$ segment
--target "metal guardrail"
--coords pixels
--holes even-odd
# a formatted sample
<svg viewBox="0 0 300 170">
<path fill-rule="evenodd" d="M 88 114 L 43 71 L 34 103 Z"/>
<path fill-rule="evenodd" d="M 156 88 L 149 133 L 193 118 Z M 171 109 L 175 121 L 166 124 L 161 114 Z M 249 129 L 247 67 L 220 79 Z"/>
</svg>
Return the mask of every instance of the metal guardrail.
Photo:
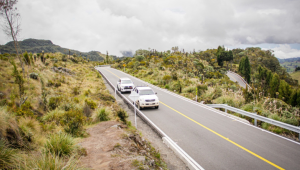
<svg viewBox="0 0 300 170">
<path fill-rule="evenodd" d="M 137 109 L 135 105 L 116 89 L 116 88 L 106 77 L 102 72 L 96 69 L 97 65 L 95 68 L 102 76 L 115 91 L 117 95 L 123 99 L 123 101 L 127 104 L 130 109 L 134 110 L 135 107 L 136 111 L 136 112 L 139 117 L 155 131 L 162 139 L 165 144 L 172 149 L 177 156 L 184 162 L 186 163 L 190 170 L 204 170 L 204 168 L 202 167 L 192 158 L 182 149 L 169 137 L 159 128 L 147 117 L 139 110 Z"/>
<path fill-rule="evenodd" d="M 250 85 L 238 74 L 234 72 L 230 71 L 227 72 L 229 72 L 236 75 L 237 76 L 246 84 L 246 87 L 247 85 L 249 89 L 252 89 Z"/>
<path fill-rule="evenodd" d="M 233 111 L 233 112 L 237 113 L 253 118 L 255 121 L 255 126 L 257 126 L 257 120 L 258 120 L 277 126 L 294 132 L 299 133 L 299 141 L 300 139 L 300 127 L 295 126 L 285 123 L 275 120 L 258 115 L 256 113 L 252 113 L 239 109 L 238 109 L 234 107 L 229 106 L 226 104 L 206 104 L 207 106 L 215 108 L 221 108 L 225 109 L 225 112 L 227 112 L 227 110 Z"/>
</svg>

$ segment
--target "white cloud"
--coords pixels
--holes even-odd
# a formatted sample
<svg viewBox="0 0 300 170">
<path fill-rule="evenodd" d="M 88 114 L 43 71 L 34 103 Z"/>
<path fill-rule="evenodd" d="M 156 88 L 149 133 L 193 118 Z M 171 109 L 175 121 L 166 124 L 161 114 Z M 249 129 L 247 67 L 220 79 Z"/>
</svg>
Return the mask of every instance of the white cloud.
<svg viewBox="0 0 300 170">
<path fill-rule="evenodd" d="M 294 49 L 291 48 L 290 45 L 285 44 L 283 45 L 278 45 L 280 46 L 272 49 L 274 52 L 275 57 L 283 59 L 286 58 L 291 58 L 300 57 L 300 50 Z"/>
<path fill-rule="evenodd" d="M 300 43 L 300 13 L 298 9 L 300 5 L 300 1 L 294 0 L 268 0 L 264 1 L 258 0 L 229 0 L 225 1 L 221 0 L 214 0 L 210 1 L 202 0 L 150 0 L 92 0 L 88 1 L 80 0 L 66 0 L 62 1 L 44 0 L 23 0 L 18 2 L 18 8 L 22 17 L 22 30 L 20 39 L 32 38 L 41 39 L 49 39 L 54 43 L 63 47 L 84 51 L 96 50 L 105 53 L 107 50 L 111 54 L 121 55 L 119 51 L 124 50 L 135 50 L 141 48 L 146 49 L 150 48 L 160 50 L 167 50 L 174 46 L 179 46 L 187 51 L 198 50 L 204 50 L 208 48 L 217 48 L 218 45 L 233 46 L 243 44 L 252 44 L 252 45 L 264 43 L 283 44 Z M 0 45 L 10 41 L 0 33 Z"/>
</svg>

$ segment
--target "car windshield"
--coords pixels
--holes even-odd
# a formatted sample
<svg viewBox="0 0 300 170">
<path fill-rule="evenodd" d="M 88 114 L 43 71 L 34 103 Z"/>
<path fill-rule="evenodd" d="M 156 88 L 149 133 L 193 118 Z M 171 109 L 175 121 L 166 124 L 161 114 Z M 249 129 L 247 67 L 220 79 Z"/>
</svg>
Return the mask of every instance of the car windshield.
<svg viewBox="0 0 300 170">
<path fill-rule="evenodd" d="M 148 90 L 140 90 L 140 93 L 138 94 L 143 95 L 152 95 L 155 93 L 150 89 Z"/>
<path fill-rule="evenodd" d="M 122 80 L 121 84 L 132 84 L 131 80 Z"/>
</svg>

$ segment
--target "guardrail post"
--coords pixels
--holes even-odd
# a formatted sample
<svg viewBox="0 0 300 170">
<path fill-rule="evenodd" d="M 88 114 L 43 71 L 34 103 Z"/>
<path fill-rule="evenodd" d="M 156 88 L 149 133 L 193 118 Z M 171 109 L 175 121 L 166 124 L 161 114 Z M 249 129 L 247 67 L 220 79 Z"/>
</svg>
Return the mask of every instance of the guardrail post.
<svg viewBox="0 0 300 170">
<path fill-rule="evenodd" d="M 225 113 L 227 113 L 227 109 L 225 109 Z"/>
<path fill-rule="evenodd" d="M 254 125 L 257 126 L 257 119 L 254 119 Z M 257 112 L 254 113 L 257 115 Z"/>
</svg>

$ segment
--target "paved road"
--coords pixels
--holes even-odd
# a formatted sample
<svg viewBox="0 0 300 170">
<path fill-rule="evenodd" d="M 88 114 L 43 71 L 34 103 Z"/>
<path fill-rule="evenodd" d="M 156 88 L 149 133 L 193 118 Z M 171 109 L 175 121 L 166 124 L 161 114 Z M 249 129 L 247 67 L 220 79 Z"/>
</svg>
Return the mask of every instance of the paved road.
<svg viewBox="0 0 300 170">
<path fill-rule="evenodd" d="M 291 141 L 266 131 L 227 117 L 221 114 L 213 109 L 203 105 L 194 103 L 167 91 L 156 87 L 152 87 L 157 94 L 160 100 L 160 105 L 159 109 L 145 109 L 141 111 L 172 139 L 206 170 L 226 169 L 233 170 L 239 170 L 244 169 L 248 170 L 271 169 L 300 169 L 300 147 L 299 143 Z M 120 71 L 110 68 L 96 68 L 100 71 L 113 83 L 117 83 L 118 77 L 128 77 L 132 79 L 136 85 L 146 85 L 141 80 L 132 77 Z M 128 97 L 129 93 L 124 95 Z"/>
<path fill-rule="evenodd" d="M 231 80 L 234 82 L 238 82 L 241 87 L 246 88 L 246 83 L 241 79 L 242 78 L 233 73 L 229 72 L 227 72 L 227 75 L 230 79 Z"/>
</svg>

